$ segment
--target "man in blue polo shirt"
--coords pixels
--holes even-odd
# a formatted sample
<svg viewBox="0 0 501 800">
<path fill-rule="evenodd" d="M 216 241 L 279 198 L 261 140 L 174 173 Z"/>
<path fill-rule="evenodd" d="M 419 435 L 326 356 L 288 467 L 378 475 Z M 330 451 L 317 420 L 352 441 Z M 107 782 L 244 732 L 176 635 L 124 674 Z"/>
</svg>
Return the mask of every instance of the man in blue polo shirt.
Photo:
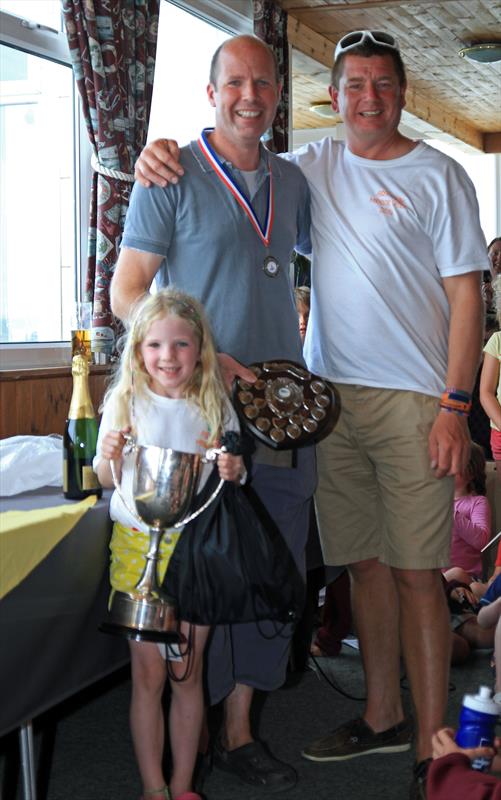
<svg viewBox="0 0 501 800">
<path fill-rule="evenodd" d="M 174 284 L 200 299 L 206 308 L 219 350 L 243 363 L 281 358 L 302 362 L 302 349 L 288 269 L 294 247 L 309 253 L 309 189 L 299 169 L 268 152 L 260 144 L 260 137 L 273 121 L 280 91 L 275 60 L 270 49 L 254 37 L 241 36 L 224 43 L 213 58 L 207 96 L 216 113 L 215 129 L 203 131 L 199 139 L 181 150 L 181 160 L 187 176 L 176 186 L 147 189 L 134 185 L 119 258 L 111 288 L 112 309 L 117 316 L 126 319 L 132 304 L 148 290 L 155 277 L 160 285 Z M 212 704 L 225 698 L 225 726 L 215 749 L 215 763 L 259 789 L 271 791 L 287 790 L 297 781 L 293 769 L 273 758 L 252 736 L 249 714 L 254 689 L 271 690 L 284 682 L 291 630 L 277 632 L 274 626 L 261 623 L 217 627 L 208 652 L 208 686 Z M 279 527 L 299 566 L 304 572 L 304 550 L 308 528 L 310 502 L 316 479 L 313 448 L 302 448 L 293 467 L 290 452 L 275 453 L 264 447 L 255 454 L 250 484 Z"/>
</svg>

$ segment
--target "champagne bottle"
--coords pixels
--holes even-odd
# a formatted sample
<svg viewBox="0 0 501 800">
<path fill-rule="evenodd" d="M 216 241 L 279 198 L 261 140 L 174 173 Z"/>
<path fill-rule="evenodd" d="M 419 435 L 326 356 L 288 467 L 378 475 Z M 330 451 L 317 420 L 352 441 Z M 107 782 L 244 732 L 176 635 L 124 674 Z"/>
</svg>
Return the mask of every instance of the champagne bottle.
<svg viewBox="0 0 501 800">
<path fill-rule="evenodd" d="M 81 499 L 94 494 L 100 498 L 102 491 L 92 467 L 92 462 L 96 452 L 98 428 L 88 386 L 89 365 L 85 356 L 75 355 L 72 360 L 73 389 L 68 417 L 66 421 L 63 442 L 63 488 L 64 496 L 69 499 Z"/>
</svg>

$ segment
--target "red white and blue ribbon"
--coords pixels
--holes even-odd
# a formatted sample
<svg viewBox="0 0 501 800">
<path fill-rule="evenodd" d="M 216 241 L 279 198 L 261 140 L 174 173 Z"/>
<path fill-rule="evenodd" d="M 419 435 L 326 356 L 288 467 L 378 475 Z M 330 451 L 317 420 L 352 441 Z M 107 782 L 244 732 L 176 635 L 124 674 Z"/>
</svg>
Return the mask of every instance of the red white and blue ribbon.
<svg viewBox="0 0 501 800">
<path fill-rule="evenodd" d="M 219 178 L 232 194 L 247 216 L 256 232 L 266 247 L 268 247 L 270 241 L 274 218 L 274 199 L 271 168 L 269 171 L 269 186 L 267 204 L 266 219 L 264 227 L 262 227 L 249 199 L 239 188 L 225 164 L 221 162 L 217 155 L 208 142 L 207 134 L 211 133 L 215 129 L 211 128 L 206 128 L 202 132 L 199 138 L 198 143 L 204 155 L 213 168 Z"/>
</svg>

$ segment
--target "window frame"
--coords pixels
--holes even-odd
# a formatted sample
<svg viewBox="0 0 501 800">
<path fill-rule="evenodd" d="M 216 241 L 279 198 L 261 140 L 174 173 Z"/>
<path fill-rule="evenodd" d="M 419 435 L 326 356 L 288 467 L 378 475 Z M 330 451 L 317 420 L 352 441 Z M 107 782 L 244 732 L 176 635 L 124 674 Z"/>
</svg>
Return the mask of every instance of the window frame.
<svg viewBox="0 0 501 800">
<path fill-rule="evenodd" d="M 74 167 L 75 203 L 74 214 L 76 235 L 75 240 L 75 265 L 76 277 L 75 300 L 80 299 L 84 291 L 85 271 L 87 260 L 87 247 L 88 219 L 92 171 L 90 163 L 91 148 L 84 119 L 81 110 L 76 84 L 73 78 L 73 107 L 75 139 L 74 144 Z M 44 58 L 72 69 L 68 45 L 65 33 L 33 22 L 26 23 L 26 19 L 0 10 L 0 43 L 35 56 Z M 61 341 L 0 343 L 0 372 L 12 369 L 68 365 L 70 361 L 70 339 Z"/>
<path fill-rule="evenodd" d="M 253 33 L 252 0 L 239 0 L 243 10 L 234 9 L 234 0 L 164 0 L 218 27 L 226 30 L 233 35 Z M 247 13 L 244 12 L 247 6 Z"/>
<path fill-rule="evenodd" d="M 75 159 L 76 207 L 76 270 L 77 274 L 76 301 L 83 295 L 86 271 L 88 224 L 92 170 L 91 165 L 91 148 L 75 81 L 73 81 L 73 90 L 75 123 Z M 66 34 L 32 22 L 28 26 L 23 18 L 0 10 L 0 43 L 12 46 L 31 54 L 41 56 L 62 64 L 71 66 Z M 5 370 L 43 368 L 54 366 L 70 366 L 70 341 L 55 342 L 0 343 L 0 373 Z M 233 0 L 164 0 L 233 34 L 253 34 L 252 0 L 240 0 L 241 8 L 235 9 Z"/>
</svg>

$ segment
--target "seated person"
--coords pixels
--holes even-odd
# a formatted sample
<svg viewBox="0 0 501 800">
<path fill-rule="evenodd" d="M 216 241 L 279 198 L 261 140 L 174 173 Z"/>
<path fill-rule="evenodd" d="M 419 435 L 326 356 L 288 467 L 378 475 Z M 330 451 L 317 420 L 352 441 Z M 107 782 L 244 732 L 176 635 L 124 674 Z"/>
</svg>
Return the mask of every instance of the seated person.
<svg viewBox="0 0 501 800">
<path fill-rule="evenodd" d="M 464 663 L 469 657 L 473 649 L 491 649 L 494 645 L 495 626 L 480 626 L 477 617 L 477 599 L 468 584 L 463 584 L 458 581 L 452 581 L 448 583 L 444 581 L 444 585 L 449 605 L 452 636 L 451 664 L 456 665 Z"/>
<path fill-rule="evenodd" d="M 499 540 L 494 570 L 487 582 L 475 582 L 469 585 L 478 602 L 483 597 L 497 576 L 501 574 L 501 540 Z"/>
<path fill-rule="evenodd" d="M 478 624 L 483 628 L 492 630 L 492 626 L 495 626 L 495 650 L 494 657 L 496 669 L 495 692 L 495 700 L 501 703 L 501 668 L 498 667 L 501 665 L 501 574 L 494 579 L 486 593 L 480 600 L 480 609 L 478 613 Z"/>
<path fill-rule="evenodd" d="M 454 740 L 454 729 L 444 728 L 435 733 L 432 738 L 433 760 L 428 771 L 427 784 L 427 800 L 462 800 L 466 798 L 470 800 L 501 800 L 501 781 L 493 775 L 475 770 L 471 768 L 471 762 L 476 758 L 489 758 L 494 756 L 492 767 L 495 771 L 500 768 L 501 764 L 495 763 L 501 758 L 496 754 L 501 745 L 501 739 L 496 739 L 493 748 L 485 747 L 466 749 L 459 747 Z"/>
<path fill-rule="evenodd" d="M 481 550 L 489 541 L 491 534 L 491 514 L 488 500 L 485 496 L 486 486 L 485 456 L 482 447 L 472 442 L 470 458 L 465 472 L 455 476 L 454 512 L 451 547 L 451 566 L 443 573 L 447 581 L 456 580 L 467 584 L 482 579 L 482 561 Z"/>
</svg>

